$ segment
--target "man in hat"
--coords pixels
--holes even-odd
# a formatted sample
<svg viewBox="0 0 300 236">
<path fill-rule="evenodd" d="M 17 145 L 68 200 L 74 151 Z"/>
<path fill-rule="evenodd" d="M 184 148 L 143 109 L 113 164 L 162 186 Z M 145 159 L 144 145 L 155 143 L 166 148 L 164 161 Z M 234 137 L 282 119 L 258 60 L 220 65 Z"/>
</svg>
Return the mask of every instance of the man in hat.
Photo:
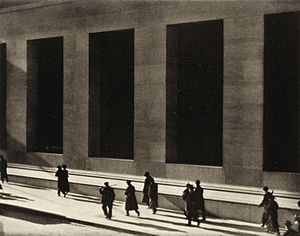
<svg viewBox="0 0 300 236">
<path fill-rule="evenodd" d="M 150 206 L 149 191 L 149 189 L 150 183 L 151 183 L 153 179 L 150 174 L 149 172 L 145 172 L 144 176 L 146 177 L 144 181 L 143 193 L 143 197 L 142 202 L 148 204 L 146 205 Z"/>
<path fill-rule="evenodd" d="M 269 192 L 268 190 L 269 190 L 268 186 L 264 186 L 262 190 L 264 191 L 264 197 L 262 201 L 259 205 L 259 207 L 264 207 L 264 211 L 262 215 L 261 222 L 261 227 L 266 227 L 264 226 L 268 223 L 269 217 L 269 215 L 267 211 L 267 207 L 269 203 L 270 198 L 271 199 L 273 192 Z"/>
<path fill-rule="evenodd" d="M 111 219 L 112 215 L 112 212 L 113 202 L 115 198 L 115 194 L 113 188 L 110 187 L 108 182 L 105 182 L 104 184 L 105 186 L 100 188 L 99 191 L 102 196 L 102 209 L 106 217 L 106 218 Z M 108 207 L 108 212 L 107 210 Z"/>
</svg>

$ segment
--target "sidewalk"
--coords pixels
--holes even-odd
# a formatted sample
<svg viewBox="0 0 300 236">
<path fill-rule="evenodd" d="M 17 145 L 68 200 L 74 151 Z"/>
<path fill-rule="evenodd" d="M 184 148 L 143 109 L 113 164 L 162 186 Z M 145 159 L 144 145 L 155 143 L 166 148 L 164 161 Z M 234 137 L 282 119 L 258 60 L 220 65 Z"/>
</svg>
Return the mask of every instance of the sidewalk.
<svg viewBox="0 0 300 236">
<path fill-rule="evenodd" d="M 156 215 L 152 214 L 151 210 L 142 205 L 139 206 L 141 214 L 138 218 L 134 212 L 131 212 L 131 216 L 125 216 L 124 202 L 115 201 L 113 211 L 113 217 L 110 221 L 104 217 L 101 207 L 100 198 L 70 193 L 65 197 L 58 197 L 55 190 L 16 183 L 2 184 L 3 190 L 0 190 L 0 222 L 1 220 L 1 210 L 4 217 L 10 211 L 16 209 L 20 212 L 24 211 L 29 212 L 34 215 L 45 215 L 49 221 L 54 218 L 60 223 L 71 222 L 94 227 L 105 230 L 110 230 L 113 234 L 103 231 L 103 235 L 199 235 L 238 235 L 242 236 L 251 235 L 269 235 L 261 228 L 256 224 L 238 221 L 221 219 L 209 218 L 206 223 L 201 223 L 198 228 L 195 222 L 193 227 L 186 226 L 187 222 L 182 213 L 165 209 L 159 209 Z M 17 226 L 22 234 L 22 225 Z M 31 235 L 35 235 L 33 231 Z M 79 235 L 86 235 L 81 233 Z"/>
</svg>

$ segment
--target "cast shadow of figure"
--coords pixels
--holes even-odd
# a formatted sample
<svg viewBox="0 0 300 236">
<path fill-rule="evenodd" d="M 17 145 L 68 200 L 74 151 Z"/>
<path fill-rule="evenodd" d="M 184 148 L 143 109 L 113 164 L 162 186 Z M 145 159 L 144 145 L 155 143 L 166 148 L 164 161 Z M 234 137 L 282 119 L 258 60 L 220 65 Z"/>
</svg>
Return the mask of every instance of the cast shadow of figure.
<svg viewBox="0 0 300 236">
<path fill-rule="evenodd" d="M 5 193 L 1 192 L 0 195 L 0 199 L 3 200 L 15 200 L 23 202 L 30 201 L 34 201 L 34 200 L 24 197 L 16 195 L 11 194 L 9 193 Z"/>
<path fill-rule="evenodd" d="M 160 222 L 170 224 L 181 226 L 186 226 L 187 222 L 187 219 L 182 219 L 186 221 L 184 224 L 184 222 L 182 223 L 170 221 L 161 219 L 157 219 L 145 217 L 139 217 L 140 219 L 144 219 L 146 220 Z"/>
<path fill-rule="evenodd" d="M 200 227 L 203 229 L 210 231 L 216 232 L 216 235 L 218 231 L 220 234 L 224 234 L 223 233 L 228 235 L 229 233 L 229 235 L 244 236 L 253 236 L 254 234 L 243 232 L 235 232 L 223 229 L 210 228 Z"/>
<path fill-rule="evenodd" d="M 44 225 L 59 224 L 69 224 L 72 222 L 63 216 L 50 213 L 46 213 L 31 209 L 27 208 L 22 208 L 11 205 L 8 205 L 5 204 L 1 205 L 1 215 L 11 218 L 26 221 L 33 223 Z"/>
<path fill-rule="evenodd" d="M 224 222 L 207 221 L 204 223 L 209 224 L 219 226 L 227 228 L 234 228 L 238 230 L 242 230 L 258 232 L 265 232 L 262 228 L 254 226 L 246 225 L 240 225 L 227 222 L 228 223 Z"/>
<path fill-rule="evenodd" d="M 21 183 L 19 183 L 13 182 L 15 183 L 10 182 L 9 185 L 18 186 L 26 188 L 29 188 L 43 190 L 48 190 L 48 189 L 43 187 L 30 185 Z"/>
<path fill-rule="evenodd" d="M 177 232 L 186 233 L 185 231 L 177 230 L 178 229 L 173 229 L 168 227 L 160 226 L 152 224 L 144 223 L 137 223 L 128 221 L 124 221 L 117 219 L 119 220 L 113 219 L 110 220 L 122 223 L 129 224 L 137 226 L 147 227 L 148 228 L 152 228 L 164 231 L 175 232 L 173 233 Z M 149 218 L 144 218 L 138 217 L 141 219 L 151 219 Z"/>
</svg>

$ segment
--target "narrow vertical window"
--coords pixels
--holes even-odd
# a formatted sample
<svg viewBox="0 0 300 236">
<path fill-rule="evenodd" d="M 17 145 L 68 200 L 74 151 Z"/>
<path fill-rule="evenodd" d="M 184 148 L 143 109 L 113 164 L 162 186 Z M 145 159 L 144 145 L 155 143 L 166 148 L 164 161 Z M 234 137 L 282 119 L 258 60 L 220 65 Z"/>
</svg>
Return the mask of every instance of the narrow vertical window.
<svg viewBox="0 0 300 236">
<path fill-rule="evenodd" d="M 56 38 L 51 38 L 32 40 L 28 41 L 27 48 L 27 52 L 28 94 L 27 99 L 28 103 L 27 112 L 27 151 L 58 153 L 62 153 L 63 139 L 63 37 L 54 37 Z"/>
<path fill-rule="evenodd" d="M 300 12 L 292 12 L 290 13 L 274 14 L 266 15 L 264 23 L 265 34 L 264 35 L 264 128 L 264 170 L 275 171 L 300 172 L 300 138 L 299 134 L 300 108 L 300 38 Z"/>
<path fill-rule="evenodd" d="M 172 163 L 177 163 L 218 166 L 222 165 L 222 142 L 223 98 L 223 20 L 212 21 L 173 25 L 167 26 L 167 131 L 167 162 Z"/>
<path fill-rule="evenodd" d="M 97 157 L 127 159 L 133 159 L 133 127 L 134 105 L 134 30 L 126 30 L 96 33 L 90 34 L 89 39 L 89 156 Z"/>
</svg>

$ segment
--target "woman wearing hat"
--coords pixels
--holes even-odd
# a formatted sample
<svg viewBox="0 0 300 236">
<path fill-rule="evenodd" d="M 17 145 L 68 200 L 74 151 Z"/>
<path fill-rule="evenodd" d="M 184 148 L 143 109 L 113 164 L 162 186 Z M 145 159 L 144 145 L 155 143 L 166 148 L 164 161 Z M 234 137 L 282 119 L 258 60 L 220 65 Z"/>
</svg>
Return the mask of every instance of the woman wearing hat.
<svg viewBox="0 0 300 236">
<path fill-rule="evenodd" d="M 126 215 L 129 216 L 129 211 L 134 210 L 137 214 L 139 217 L 140 213 L 138 210 L 138 206 L 135 193 L 135 187 L 132 185 L 130 180 L 127 180 L 126 182 L 128 186 L 125 192 L 126 197 L 125 206 L 126 211 Z"/>
<path fill-rule="evenodd" d="M 266 208 L 269 203 L 269 199 L 271 198 L 272 194 L 272 193 L 267 190 L 269 190 L 268 186 L 264 186 L 262 190 L 265 192 L 264 197 L 262 201 L 259 206 L 259 207 L 263 207 L 264 209 L 264 211 L 262 215 L 261 222 L 262 222 L 261 227 L 265 227 L 263 226 L 267 225 L 269 218 L 268 212 L 267 212 Z"/>
</svg>

